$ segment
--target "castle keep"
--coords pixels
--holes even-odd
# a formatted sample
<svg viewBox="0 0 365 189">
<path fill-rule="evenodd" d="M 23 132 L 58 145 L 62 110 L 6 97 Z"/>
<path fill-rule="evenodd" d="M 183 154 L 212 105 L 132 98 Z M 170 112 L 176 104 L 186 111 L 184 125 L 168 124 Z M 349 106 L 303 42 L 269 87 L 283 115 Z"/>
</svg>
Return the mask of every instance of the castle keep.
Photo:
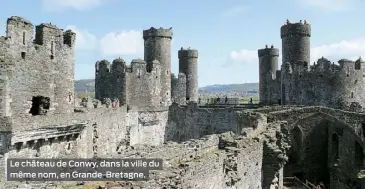
<svg viewBox="0 0 365 189">
<path fill-rule="evenodd" d="M 281 70 L 278 70 L 278 63 L 279 49 L 272 47 L 258 50 L 260 79 L 260 101 L 264 104 L 275 104 L 279 102 L 283 104 L 312 105 L 318 105 L 331 107 L 350 110 L 351 109 L 361 109 L 365 106 L 364 85 L 364 73 L 363 69 L 365 62 L 360 58 L 355 61 L 344 59 L 339 60 L 337 65 L 323 57 L 316 62 L 310 65 L 310 46 L 311 28 L 308 23 L 290 23 L 289 21 L 281 27 L 282 49 L 282 63 Z"/>
<path fill-rule="evenodd" d="M 7 35 L 0 39 L 0 188 L 64 188 L 77 189 L 81 187 L 96 188 L 109 188 L 180 189 L 230 189 L 234 188 L 281 189 L 295 185 L 308 188 L 309 184 L 317 185 L 321 182 L 329 189 L 353 189 L 365 186 L 363 181 L 357 178 L 357 174 L 364 168 L 365 114 L 360 112 L 362 104 L 362 71 L 363 61 L 340 60 L 338 66 L 323 58 L 309 68 L 309 47 L 310 27 L 307 23 L 287 24 L 282 29 L 284 62 L 281 69 L 277 71 L 279 51 L 273 46 L 258 50 L 260 73 L 260 106 L 198 106 L 198 50 L 181 48 L 178 52 L 179 70 L 177 77 L 171 73 L 171 49 L 172 29 L 152 28 L 143 32 L 145 43 L 145 59 L 135 59 L 128 65 L 121 57 L 112 61 L 102 60 L 95 63 L 95 78 L 96 98 L 91 101 L 85 98 L 81 102 L 74 98 L 74 62 L 76 34 L 69 30 L 64 31 L 51 24 L 40 24 L 34 28 L 32 23 L 20 17 L 10 17 L 7 22 Z M 5 172 L 7 158 L 163 158 L 163 170 L 151 171 L 147 182 L 96 182 L 75 183 L 59 182 L 7 182 Z M 286 105 L 278 106 L 261 106 L 280 102 Z M 337 109 L 340 104 L 347 109 Z"/>
</svg>

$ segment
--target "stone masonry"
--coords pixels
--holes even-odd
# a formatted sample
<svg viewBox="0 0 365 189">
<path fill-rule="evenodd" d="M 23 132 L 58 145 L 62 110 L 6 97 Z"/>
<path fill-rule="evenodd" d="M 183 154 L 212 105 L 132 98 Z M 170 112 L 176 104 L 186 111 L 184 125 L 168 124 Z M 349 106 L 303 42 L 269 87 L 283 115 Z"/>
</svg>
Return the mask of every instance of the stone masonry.
<svg viewBox="0 0 365 189">
<path fill-rule="evenodd" d="M 197 68 L 198 50 L 179 50 L 179 56 L 181 58 L 179 63 L 180 67 L 177 79 L 171 71 L 171 51 L 172 29 L 165 29 L 161 28 L 157 29 L 153 28 L 143 31 L 145 60 L 139 59 L 132 60 L 131 64 L 127 66 L 123 59 L 119 58 L 114 60 L 111 65 L 107 60 L 103 60 L 96 62 L 95 69 L 95 95 L 96 99 L 101 100 L 105 98 L 115 99 L 119 99 L 119 106 L 126 105 L 140 109 L 148 110 L 152 110 L 156 107 L 167 107 L 174 102 L 183 105 L 188 101 L 193 101 L 197 102 L 198 98 L 198 81 Z"/>
<path fill-rule="evenodd" d="M 311 26 L 306 21 L 297 23 L 293 23 L 288 22 L 281 27 L 282 49 L 282 63 L 281 70 L 278 70 L 277 58 L 279 55 L 278 49 L 271 48 L 260 49 L 258 53 L 260 61 L 260 101 L 264 104 L 277 104 L 320 105 L 342 109 L 362 111 L 365 104 L 363 79 L 365 62 L 360 58 L 355 61 L 344 59 L 339 60 L 337 65 L 323 57 L 310 66 L 310 48 Z"/>
<path fill-rule="evenodd" d="M 293 95 L 299 80 L 295 80 L 300 66 L 304 69 L 310 52 L 298 53 L 298 43 L 304 47 L 309 44 L 308 25 L 284 26 L 285 43 L 294 46 L 285 50 L 285 62 L 281 71 L 276 71 L 279 51 L 273 47 L 259 50 L 260 64 L 260 91 L 261 104 L 279 101 L 286 102 L 299 99 L 317 106 L 298 105 L 294 104 L 278 106 L 199 106 L 195 101 L 198 95 L 197 68 L 198 51 L 191 49 L 183 49 L 179 52 L 180 72 L 177 78 L 170 73 L 172 29 L 153 28 L 144 31 L 145 49 L 145 59 L 134 59 L 129 66 L 120 57 L 111 63 L 106 60 L 98 61 L 95 66 L 96 88 L 96 99 L 74 99 L 74 55 L 76 34 L 69 30 L 64 31 L 51 24 L 40 24 L 34 28 L 32 23 L 20 17 L 10 17 L 7 22 L 7 35 L 0 38 L 0 113 L 0 188 L 44 188 L 61 189 L 102 188 L 119 189 L 123 188 L 170 189 L 285 189 L 284 178 L 292 177 L 315 184 L 323 183 L 329 189 L 351 189 L 365 186 L 357 177 L 357 173 L 364 168 L 365 114 L 361 112 L 362 106 L 360 93 L 362 82 L 358 71 L 364 61 L 351 62 L 346 60 L 340 61 L 340 66 L 333 66 L 323 58 L 311 71 L 303 72 L 301 79 L 315 78 L 313 74 L 321 74 L 323 70 L 344 70 L 317 78 L 315 93 L 318 97 L 311 101 L 303 97 Z M 150 180 L 143 182 L 122 181 L 108 182 L 7 182 L 5 174 L 6 158 L 67 158 L 163 158 L 163 170 L 150 172 Z M 345 110 L 328 103 L 330 91 L 337 97 L 343 94 L 341 102 L 359 102 L 345 105 Z M 345 78 L 337 82 L 338 90 L 328 88 L 327 77 Z M 353 98 L 346 96 L 353 88 L 354 92 Z M 315 89 L 302 87 L 304 93 Z M 292 60 L 302 61 L 292 64 Z"/>
</svg>

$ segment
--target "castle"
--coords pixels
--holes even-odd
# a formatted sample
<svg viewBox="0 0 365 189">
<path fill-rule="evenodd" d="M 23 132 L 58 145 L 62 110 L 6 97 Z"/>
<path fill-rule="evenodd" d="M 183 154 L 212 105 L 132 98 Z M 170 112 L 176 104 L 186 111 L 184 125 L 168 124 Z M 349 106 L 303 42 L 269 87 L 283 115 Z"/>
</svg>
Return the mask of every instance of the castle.
<svg viewBox="0 0 365 189">
<path fill-rule="evenodd" d="M 140 109 L 150 109 L 154 107 L 158 107 L 169 106 L 173 102 L 184 104 L 188 101 L 197 102 L 198 98 L 198 78 L 197 73 L 198 55 L 198 51 L 193 49 L 185 49 L 181 48 L 178 53 L 179 63 L 179 73 L 177 78 L 171 72 L 171 51 L 172 29 L 165 29 L 161 28 L 157 29 L 153 28 L 143 31 L 144 47 L 144 60 L 140 59 L 136 59 L 132 60 L 131 64 L 127 66 L 123 59 L 114 59 L 111 65 L 107 60 L 98 61 L 95 66 L 96 70 L 95 75 L 95 98 L 101 101 L 106 98 L 118 100 L 120 106 L 126 105 Z"/>
<path fill-rule="evenodd" d="M 283 104 L 318 105 L 349 110 L 362 110 L 365 104 L 364 87 L 365 84 L 363 79 L 365 62 L 360 58 L 355 61 L 344 59 L 338 60 L 339 66 L 323 57 L 316 62 L 310 65 L 310 48 L 311 26 L 306 22 L 292 23 L 288 22 L 281 27 L 282 51 L 282 63 L 281 70 L 278 70 L 278 62 L 279 50 L 273 46 L 258 50 L 259 61 L 260 101 L 263 104 L 275 104 L 279 102 Z"/>
<path fill-rule="evenodd" d="M 80 188 L 80 184 L 92 188 L 105 188 L 188 189 L 222 189 L 237 188 L 282 189 L 289 184 L 312 188 L 321 182 L 329 189 L 351 189 L 365 186 L 365 182 L 356 176 L 364 168 L 365 114 L 357 111 L 362 104 L 360 92 L 361 59 L 357 62 L 341 61 L 339 67 L 322 59 L 309 70 L 309 45 L 310 27 L 307 23 L 289 24 L 282 27 L 284 63 L 281 71 L 277 71 L 279 51 L 274 48 L 259 49 L 260 65 L 260 98 L 262 105 L 276 103 L 280 98 L 283 105 L 253 107 L 239 106 L 198 106 L 197 49 L 179 49 L 179 73 L 177 78 L 170 72 L 172 29 L 152 28 L 143 32 L 145 43 L 145 59 L 134 59 L 129 66 L 120 57 L 111 63 L 105 60 L 96 62 L 96 100 L 79 102 L 74 97 L 74 58 L 76 34 L 69 30 L 64 31 L 51 24 L 40 24 L 34 28 L 32 23 L 22 18 L 13 16 L 7 20 L 7 35 L 0 38 L 0 87 L 1 111 L 0 132 L 0 188 Z M 7 182 L 5 172 L 7 158 L 162 158 L 164 163 L 163 170 L 150 171 L 150 180 L 143 182 L 108 182 L 94 187 L 95 182 L 78 183 L 72 182 Z M 336 109 L 335 103 L 356 108 Z"/>
</svg>

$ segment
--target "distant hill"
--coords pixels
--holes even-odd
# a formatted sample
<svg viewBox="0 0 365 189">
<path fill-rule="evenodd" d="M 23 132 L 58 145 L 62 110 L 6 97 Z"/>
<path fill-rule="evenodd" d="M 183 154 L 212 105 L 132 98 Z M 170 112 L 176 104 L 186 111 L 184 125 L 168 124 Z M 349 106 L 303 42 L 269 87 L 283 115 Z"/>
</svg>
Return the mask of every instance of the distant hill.
<svg viewBox="0 0 365 189">
<path fill-rule="evenodd" d="M 258 83 L 245 83 L 243 84 L 237 84 L 217 85 L 211 85 L 203 87 L 202 86 L 199 90 L 203 92 L 239 92 L 254 91 L 258 91 L 259 87 Z M 94 79 L 84 79 L 82 80 L 76 80 L 75 83 L 75 92 L 77 93 L 94 92 L 95 90 L 95 83 Z"/>
<path fill-rule="evenodd" d="M 81 80 L 76 80 L 75 83 L 75 92 L 78 93 L 83 92 L 81 93 L 90 92 L 94 92 L 95 90 L 95 83 L 94 79 L 85 79 Z"/>
<path fill-rule="evenodd" d="M 210 85 L 205 87 L 201 87 L 199 90 L 203 92 L 241 92 L 254 91 L 258 91 L 259 87 L 259 84 L 257 83 L 246 83 L 242 84 L 235 84 L 217 85 L 219 84 L 214 85 Z"/>
</svg>

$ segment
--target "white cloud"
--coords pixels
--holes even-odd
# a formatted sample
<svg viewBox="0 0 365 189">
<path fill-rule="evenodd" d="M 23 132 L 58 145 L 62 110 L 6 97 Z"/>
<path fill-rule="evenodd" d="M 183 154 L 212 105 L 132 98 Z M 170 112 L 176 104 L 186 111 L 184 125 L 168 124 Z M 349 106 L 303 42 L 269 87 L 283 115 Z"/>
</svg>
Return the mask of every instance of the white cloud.
<svg viewBox="0 0 365 189">
<path fill-rule="evenodd" d="M 83 30 L 79 29 L 75 26 L 73 25 L 69 25 L 71 26 L 67 26 L 66 29 L 70 29 L 74 32 L 76 33 L 76 50 L 84 50 L 86 51 L 95 49 L 97 45 L 97 40 L 96 36 L 95 36 L 87 31 L 88 30 Z"/>
<path fill-rule="evenodd" d="M 42 0 L 43 6 L 44 9 L 48 11 L 61 11 L 67 9 L 72 9 L 80 11 L 93 9 L 94 8 L 109 0 Z"/>
<path fill-rule="evenodd" d="M 105 56 L 127 55 L 132 55 L 142 53 L 144 45 L 143 44 L 142 32 L 133 30 L 128 30 L 130 31 L 122 31 L 118 33 L 112 32 L 107 34 L 102 38 L 100 42 L 100 46 L 101 54 Z"/>
<path fill-rule="evenodd" d="M 250 10 L 249 9 L 247 6 L 235 6 L 237 7 L 233 7 L 225 11 L 221 14 L 221 16 L 228 17 L 233 16 L 244 13 Z"/>
<path fill-rule="evenodd" d="M 360 39 L 346 40 L 342 41 L 338 43 L 328 44 L 330 45 L 324 45 L 312 48 L 311 49 L 311 65 L 315 61 L 322 57 L 324 57 L 334 62 L 336 62 L 341 59 L 344 58 L 352 60 L 355 60 L 359 58 L 360 55 L 365 60 L 365 38 L 358 38 Z M 258 64 L 258 57 L 257 50 L 251 50 L 243 49 L 239 51 L 232 51 L 230 54 L 230 58 L 233 62 L 240 63 L 251 63 Z M 281 60 L 282 53 L 280 48 L 279 64 Z"/>
<path fill-rule="evenodd" d="M 352 10 L 357 7 L 357 4 L 362 1 L 356 0 L 299 0 L 299 3 L 302 5 L 307 7 L 308 8 L 317 8 L 323 11 L 328 12 L 335 12 L 348 11 Z"/>
<path fill-rule="evenodd" d="M 347 40 L 341 41 L 341 42 L 328 45 L 324 45 L 316 47 L 311 49 L 311 60 L 315 61 L 322 57 L 322 56 L 327 58 L 335 62 L 336 62 L 340 59 L 345 58 L 353 60 L 355 60 L 360 56 L 365 57 L 365 38 L 358 38 L 360 39 Z"/>
<path fill-rule="evenodd" d="M 258 55 L 257 51 L 251 50 L 243 49 L 239 51 L 232 51 L 230 54 L 230 58 L 235 61 L 239 62 L 246 63 L 258 62 Z"/>
</svg>

